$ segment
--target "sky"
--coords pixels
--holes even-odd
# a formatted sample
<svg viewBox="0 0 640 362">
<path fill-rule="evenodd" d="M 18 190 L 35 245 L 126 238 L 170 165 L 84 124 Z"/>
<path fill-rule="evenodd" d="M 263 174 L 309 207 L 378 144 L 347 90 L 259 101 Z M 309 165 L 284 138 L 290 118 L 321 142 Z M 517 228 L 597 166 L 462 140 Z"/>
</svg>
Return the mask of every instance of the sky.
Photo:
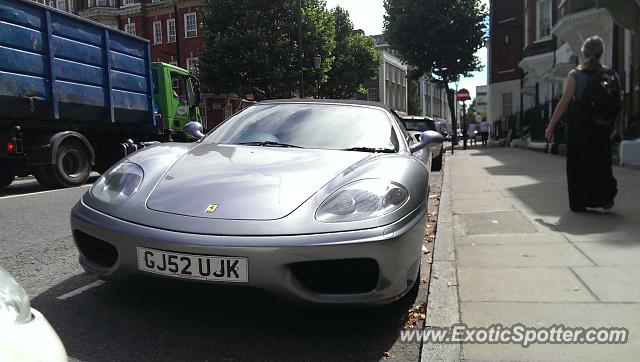
<svg viewBox="0 0 640 362">
<path fill-rule="evenodd" d="M 383 4 L 383 0 L 326 0 L 327 8 L 332 8 L 338 5 L 349 11 L 350 16 L 355 28 L 364 30 L 366 35 L 382 34 L 383 24 L 383 19 L 385 12 Z M 475 54 L 481 59 L 481 63 L 485 66 L 481 72 L 474 72 L 472 77 L 462 78 L 458 85 L 458 88 L 467 88 L 472 98 L 475 98 L 476 86 L 487 84 L 487 52 L 486 48 L 482 48 Z M 488 8 L 489 4 L 489 0 L 481 0 Z"/>
</svg>

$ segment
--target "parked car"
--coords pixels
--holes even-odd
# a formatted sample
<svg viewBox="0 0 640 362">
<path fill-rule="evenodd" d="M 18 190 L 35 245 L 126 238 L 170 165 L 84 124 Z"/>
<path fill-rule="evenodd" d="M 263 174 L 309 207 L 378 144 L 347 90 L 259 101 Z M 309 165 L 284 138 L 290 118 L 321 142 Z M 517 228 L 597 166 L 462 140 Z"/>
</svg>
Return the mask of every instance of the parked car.
<svg viewBox="0 0 640 362">
<path fill-rule="evenodd" d="M 439 132 L 436 126 L 435 120 L 433 118 L 424 116 L 403 116 L 401 119 L 405 127 L 409 131 L 414 131 L 420 133 L 429 130 Z M 442 143 L 441 144 L 430 146 L 432 155 L 431 170 L 433 171 L 437 171 L 441 170 L 444 151 L 444 147 Z"/>
<path fill-rule="evenodd" d="M 325 304 L 359 303 L 382 304 L 397 300 L 409 290 L 418 278 L 427 207 L 428 169 L 423 162 L 416 162 L 417 154 L 421 149 L 442 143 L 442 135 L 432 131 L 423 132 L 420 141 L 410 145 L 398 118 L 384 105 L 372 102 L 316 100 L 278 100 L 258 103 L 231 117 L 204 138 L 197 123 L 188 124 L 186 132 L 202 139 L 196 143 L 159 144 L 130 155 L 98 179 L 71 212 L 72 233 L 80 254 L 80 264 L 88 271 L 108 280 L 124 278 L 131 274 L 143 274 L 169 278 L 194 280 L 212 284 L 230 284 L 260 288 L 283 298 Z"/>
<path fill-rule="evenodd" d="M 58 336 L 44 316 L 30 306 L 30 301 L 25 291 L 11 276 L 7 271 L 0 266 L 0 361 L 67 361 L 66 351 Z"/>
</svg>

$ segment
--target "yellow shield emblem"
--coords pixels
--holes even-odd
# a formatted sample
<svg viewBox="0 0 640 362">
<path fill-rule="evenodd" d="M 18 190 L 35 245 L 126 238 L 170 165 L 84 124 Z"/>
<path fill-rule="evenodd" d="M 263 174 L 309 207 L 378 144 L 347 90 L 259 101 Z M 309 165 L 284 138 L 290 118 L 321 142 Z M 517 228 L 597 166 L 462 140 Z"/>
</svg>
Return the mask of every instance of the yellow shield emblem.
<svg viewBox="0 0 640 362">
<path fill-rule="evenodd" d="M 216 208 L 217 210 L 218 204 L 213 204 L 213 203 L 209 205 L 205 211 L 207 213 L 211 213 L 215 212 Z"/>
</svg>

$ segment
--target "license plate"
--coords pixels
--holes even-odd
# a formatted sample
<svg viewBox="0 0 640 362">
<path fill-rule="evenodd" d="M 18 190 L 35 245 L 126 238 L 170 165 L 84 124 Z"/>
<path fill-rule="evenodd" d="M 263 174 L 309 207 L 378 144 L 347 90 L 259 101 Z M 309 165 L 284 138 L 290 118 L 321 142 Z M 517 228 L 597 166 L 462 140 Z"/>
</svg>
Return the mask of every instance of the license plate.
<svg viewBox="0 0 640 362">
<path fill-rule="evenodd" d="M 138 269 L 142 271 L 174 277 L 178 278 L 189 279 L 213 281 L 234 282 L 248 282 L 248 259 L 241 257 L 213 256 L 175 253 L 140 247 L 137 247 Z"/>
</svg>

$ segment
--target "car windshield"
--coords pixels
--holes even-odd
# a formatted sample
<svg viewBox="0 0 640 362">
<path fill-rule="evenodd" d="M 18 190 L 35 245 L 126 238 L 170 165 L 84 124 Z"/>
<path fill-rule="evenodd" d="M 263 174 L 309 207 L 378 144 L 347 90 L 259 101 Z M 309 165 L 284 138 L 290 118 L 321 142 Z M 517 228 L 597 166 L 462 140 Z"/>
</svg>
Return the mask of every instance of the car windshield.
<svg viewBox="0 0 640 362">
<path fill-rule="evenodd" d="M 410 131 L 416 131 L 423 132 L 429 130 L 434 130 L 430 128 L 428 123 L 424 121 L 404 121 L 405 127 Z"/>
<path fill-rule="evenodd" d="M 240 144 L 247 144 L 259 146 L 276 146 L 321 149 L 384 152 L 398 152 L 398 140 L 389 118 L 384 110 L 373 107 L 339 104 L 279 103 L 257 105 L 253 106 L 227 120 L 204 139 L 203 143 Z"/>
</svg>

